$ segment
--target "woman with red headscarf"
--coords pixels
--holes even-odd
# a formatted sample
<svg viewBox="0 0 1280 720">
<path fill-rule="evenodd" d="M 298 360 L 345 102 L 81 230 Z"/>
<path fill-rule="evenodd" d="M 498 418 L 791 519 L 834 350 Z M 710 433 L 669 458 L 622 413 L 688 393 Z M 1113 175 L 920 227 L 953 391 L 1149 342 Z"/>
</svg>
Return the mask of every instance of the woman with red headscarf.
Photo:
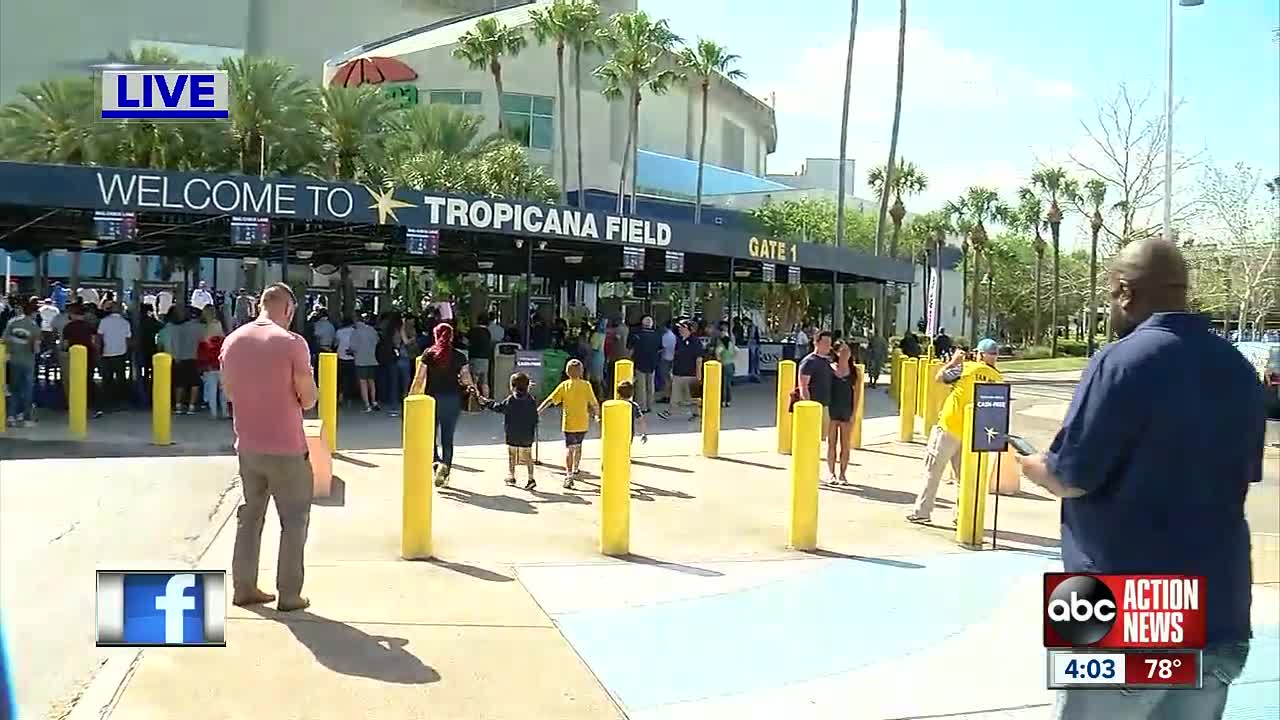
<svg viewBox="0 0 1280 720">
<path fill-rule="evenodd" d="M 433 334 L 434 343 L 422 355 L 420 364 L 410 389 L 410 395 L 424 393 L 435 399 L 435 428 L 434 481 L 436 486 L 443 487 L 448 483 L 454 452 L 454 436 L 463 405 L 464 393 L 474 388 L 466 355 L 454 348 L 454 329 L 449 323 L 441 322 L 434 327 Z"/>
</svg>

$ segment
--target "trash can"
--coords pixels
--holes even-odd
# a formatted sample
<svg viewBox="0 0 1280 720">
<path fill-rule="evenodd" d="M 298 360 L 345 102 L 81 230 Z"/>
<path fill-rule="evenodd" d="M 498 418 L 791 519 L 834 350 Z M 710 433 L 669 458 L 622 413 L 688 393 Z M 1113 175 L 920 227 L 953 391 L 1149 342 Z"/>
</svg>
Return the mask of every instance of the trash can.
<svg viewBox="0 0 1280 720">
<path fill-rule="evenodd" d="M 515 371 L 515 364 L 516 352 L 522 347 L 517 343 L 496 343 L 491 366 L 492 381 L 491 386 L 491 394 L 496 398 L 504 398 L 509 390 L 511 376 Z M 536 378 L 531 378 L 531 381 L 536 381 Z"/>
<path fill-rule="evenodd" d="M 543 377 L 544 385 L 543 396 L 547 395 L 565 378 L 564 371 L 570 357 L 568 353 L 560 350 L 544 350 L 543 355 Z"/>
</svg>

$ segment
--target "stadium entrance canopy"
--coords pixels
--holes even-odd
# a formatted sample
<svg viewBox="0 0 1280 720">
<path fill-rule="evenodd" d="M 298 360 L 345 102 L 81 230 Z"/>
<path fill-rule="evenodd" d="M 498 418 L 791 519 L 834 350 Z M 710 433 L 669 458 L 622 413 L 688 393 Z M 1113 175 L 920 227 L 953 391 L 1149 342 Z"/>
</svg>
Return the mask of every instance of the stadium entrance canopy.
<svg viewBox="0 0 1280 720">
<path fill-rule="evenodd" d="M 908 263 L 831 246 L 776 240 L 715 226 L 672 222 L 517 200 L 464 196 L 401 188 L 381 188 L 300 177 L 257 177 L 228 174 L 0 162 L 0 249 L 38 254 L 56 249 L 178 257 L 255 258 L 289 264 L 435 267 L 445 271 L 535 275 L 564 280 L 679 282 L 910 283 L 914 272 Z"/>
</svg>

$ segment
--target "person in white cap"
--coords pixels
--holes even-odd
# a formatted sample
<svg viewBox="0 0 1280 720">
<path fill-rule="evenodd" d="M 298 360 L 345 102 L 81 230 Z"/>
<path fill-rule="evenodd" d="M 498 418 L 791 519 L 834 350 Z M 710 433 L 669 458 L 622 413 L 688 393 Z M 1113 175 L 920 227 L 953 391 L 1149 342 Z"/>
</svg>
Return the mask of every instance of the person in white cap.
<svg viewBox="0 0 1280 720">
<path fill-rule="evenodd" d="M 994 340 L 987 338 L 977 344 L 977 360 L 967 362 L 964 350 L 956 350 L 949 361 L 938 373 L 937 380 L 950 386 L 951 390 L 942 406 L 937 423 L 931 432 L 927 443 L 922 476 L 922 489 L 917 496 L 912 511 L 907 516 L 907 520 L 914 523 L 929 523 L 938 489 L 946 465 L 950 464 L 959 478 L 965 408 L 973 402 L 975 383 L 1003 383 L 1002 375 L 996 368 L 999 347 Z"/>
<path fill-rule="evenodd" d="M 200 281 L 197 288 L 193 291 L 190 302 L 191 306 L 201 311 L 207 306 L 213 304 L 214 300 L 212 295 L 208 289 L 206 281 Z"/>
</svg>

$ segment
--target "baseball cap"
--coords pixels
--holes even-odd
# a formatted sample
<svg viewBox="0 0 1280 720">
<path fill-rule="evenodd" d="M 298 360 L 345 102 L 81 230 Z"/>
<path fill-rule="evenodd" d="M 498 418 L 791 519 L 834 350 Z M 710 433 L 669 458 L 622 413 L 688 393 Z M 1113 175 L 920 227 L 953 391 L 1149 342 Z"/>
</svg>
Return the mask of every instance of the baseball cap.
<svg viewBox="0 0 1280 720">
<path fill-rule="evenodd" d="M 989 338 L 984 338 L 978 342 L 976 348 L 977 352 L 982 353 L 998 354 L 999 350 L 998 344 L 993 340 Z"/>
</svg>

